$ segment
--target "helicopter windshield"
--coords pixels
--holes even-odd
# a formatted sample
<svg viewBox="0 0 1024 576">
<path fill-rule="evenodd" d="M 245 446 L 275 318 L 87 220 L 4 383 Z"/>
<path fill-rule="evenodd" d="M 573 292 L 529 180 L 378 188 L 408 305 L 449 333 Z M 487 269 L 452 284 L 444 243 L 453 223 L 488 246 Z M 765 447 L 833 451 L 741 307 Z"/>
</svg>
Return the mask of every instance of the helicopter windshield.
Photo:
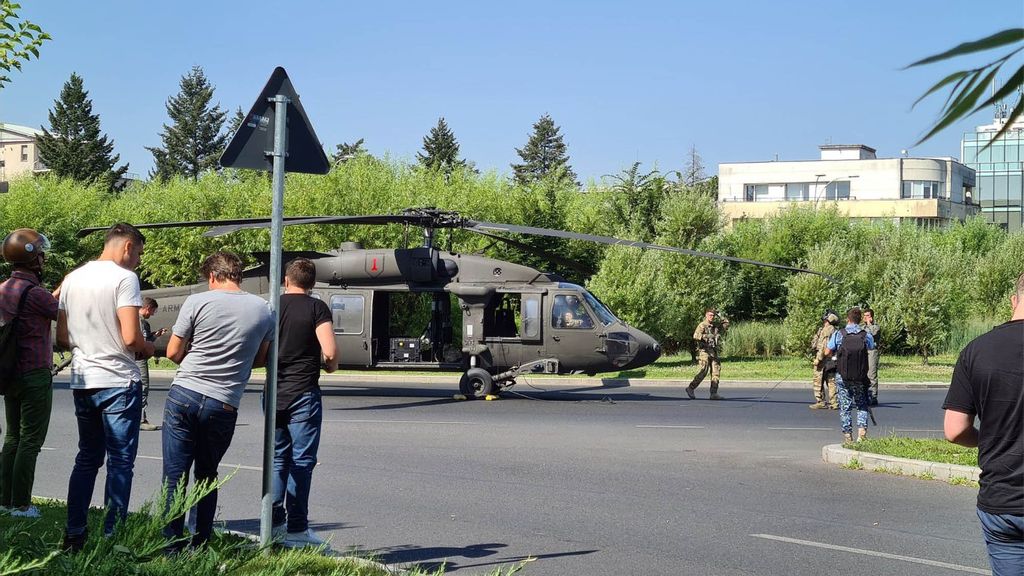
<svg viewBox="0 0 1024 576">
<path fill-rule="evenodd" d="M 600 301 L 586 290 L 581 289 L 581 292 L 584 298 L 592 310 L 594 311 L 601 323 L 607 326 L 617 321 L 617 319 L 611 311 Z"/>
</svg>

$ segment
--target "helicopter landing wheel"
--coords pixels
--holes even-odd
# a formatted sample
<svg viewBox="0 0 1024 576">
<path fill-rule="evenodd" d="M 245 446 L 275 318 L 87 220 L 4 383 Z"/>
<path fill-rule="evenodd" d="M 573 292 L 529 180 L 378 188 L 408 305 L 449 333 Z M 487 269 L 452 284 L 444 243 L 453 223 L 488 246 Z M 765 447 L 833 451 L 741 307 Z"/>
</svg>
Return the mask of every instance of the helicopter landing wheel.
<svg viewBox="0 0 1024 576">
<path fill-rule="evenodd" d="M 460 392 L 467 397 L 471 397 L 482 398 L 486 396 L 496 394 L 497 388 L 490 373 L 481 368 L 471 368 L 464 373 L 460 380 Z"/>
</svg>

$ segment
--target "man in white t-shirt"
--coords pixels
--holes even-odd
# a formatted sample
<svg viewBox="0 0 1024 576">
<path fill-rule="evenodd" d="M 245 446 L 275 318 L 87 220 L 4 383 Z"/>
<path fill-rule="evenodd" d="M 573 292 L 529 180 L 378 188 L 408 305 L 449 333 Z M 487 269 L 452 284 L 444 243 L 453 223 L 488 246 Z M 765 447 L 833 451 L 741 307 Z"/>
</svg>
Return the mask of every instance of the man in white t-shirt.
<svg viewBox="0 0 1024 576">
<path fill-rule="evenodd" d="M 68 487 L 68 516 L 63 548 L 70 551 L 80 551 L 87 537 L 87 515 L 98 471 L 106 456 L 107 471 L 103 502 L 108 508 L 103 530 L 105 535 L 112 534 L 116 522 L 127 515 L 137 449 L 142 405 L 140 373 L 134 360 L 153 356 L 154 346 L 142 337 L 139 320 L 139 308 L 142 304 L 139 280 L 133 270 L 139 265 L 145 239 L 136 227 L 123 223 L 114 225 L 107 231 L 103 251 L 97 260 L 89 262 L 68 274 L 61 285 L 57 330 L 57 345 L 72 351 L 71 384 L 79 433 L 79 449 Z"/>
</svg>

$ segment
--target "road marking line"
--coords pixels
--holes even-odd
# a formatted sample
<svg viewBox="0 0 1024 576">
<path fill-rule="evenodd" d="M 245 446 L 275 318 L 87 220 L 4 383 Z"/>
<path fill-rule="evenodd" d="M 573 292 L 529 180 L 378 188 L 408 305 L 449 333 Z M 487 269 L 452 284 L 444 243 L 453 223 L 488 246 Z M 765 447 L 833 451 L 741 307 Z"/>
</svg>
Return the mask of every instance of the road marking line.
<svg viewBox="0 0 1024 576">
<path fill-rule="evenodd" d="M 831 431 L 835 428 L 822 427 L 768 427 L 769 430 L 790 431 Z"/>
<path fill-rule="evenodd" d="M 636 425 L 636 428 L 650 428 L 685 429 L 704 429 L 704 426 L 688 425 Z"/>
<path fill-rule="evenodd" d="M 451 421 L 427 421 L 405 420 L 388 420 L 358 419 L 342 419 L 340 420 L 323 420 L 324 423 L 382 423 L 391 424 L 395 423 L 408 424 L 452 425 L 475 425 L 475 422 Z"/>
<path fill-rule="evenodd" d="M 40 448 L 43 451 L 54 451 L 57 449 L 50 447 L 44 446 Z"/>
<path fill-rule="evenodd" d="M 859 549 L 842 546 L 765 534 L 751 534 L 752 537 L 778 541 L 807 546 L 841 551 L 884 558 L 896 560 L 976 574 L 991 575 L 991 571 L 983 569 L 953 564 L 937 561 L 913 557 Z"/>
<path fill-rule="evenodd" d="M 943 433 L 945 430 L 925 429 L 900 429 L 896 428 L 895 430 L 902 432 L 920 432 L 939 433 Z"/>
<path fill-rule="evenodd" d="M 249 466 L 237 464 L 221 463 L 219 467 L 234 469 L 236 468 L 246 470 L 262 472 L 262 467 Z M 162 461 L 164 458 L 160 457 L 141 455 L 137 455 L 137 458 L 142 459 L 153 460 L 158 461 Z"/>
</svg>

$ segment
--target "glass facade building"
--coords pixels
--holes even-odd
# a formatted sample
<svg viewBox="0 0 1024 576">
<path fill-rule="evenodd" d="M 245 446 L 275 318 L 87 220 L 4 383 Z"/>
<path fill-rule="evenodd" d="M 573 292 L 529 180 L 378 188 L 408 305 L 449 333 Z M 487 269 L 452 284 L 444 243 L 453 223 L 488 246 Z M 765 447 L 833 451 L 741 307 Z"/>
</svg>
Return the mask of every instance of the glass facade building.
<svg viewBox="0 0 1024 576">
<path fill-rule="evenodd" d="M 1012 232 L 1022 229 L 1024 198 L 1024 123 L 1019 121 L 997 140 L 991 140 L 1002 125 L 999 121 L 991 125 L 978 127 L 975 132 L 965 133 L 961 145 L 961 158 L 963 163 L 976 171 L 975 202 L 981 205 L 982 213 L 987 220 Z M 987 149 L 982 148 L 991 142 Z"/>
</svg>

